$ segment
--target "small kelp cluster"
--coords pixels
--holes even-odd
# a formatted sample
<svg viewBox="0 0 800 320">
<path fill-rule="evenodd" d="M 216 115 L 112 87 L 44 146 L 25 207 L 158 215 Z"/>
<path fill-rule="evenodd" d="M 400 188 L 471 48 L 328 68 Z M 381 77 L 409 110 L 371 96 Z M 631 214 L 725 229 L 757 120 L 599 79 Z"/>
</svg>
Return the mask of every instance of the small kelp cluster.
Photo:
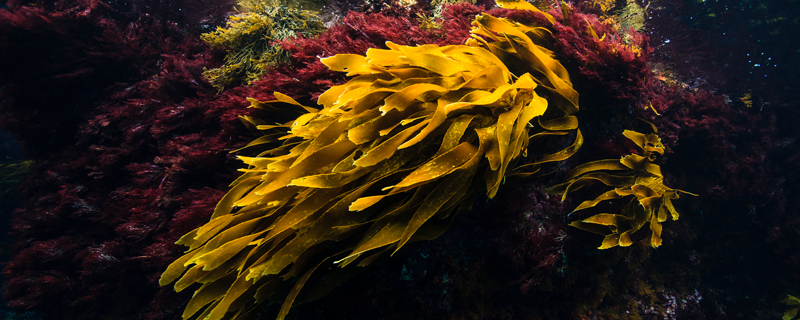
<svg viewBox="0 0 800 320">
<path fill-rule="evenodd" d="M 633 243 L 631 236 L 649 222 L 652 233 L 649 244 L 653 247 L 659 247 L 662 242 L 661 236 L 662 228 L 661 223 L 667 221 L 667 211 L 675 221 L 679 216 L 672 203 L 672 199 L 677 199 L 680 193 L 692 194 L 687 192 L 670 188 L 664 185 L 660 166 L 651 162 L 664 153 L 664 148 L 657 134 L 644 134 L 626 129 L 622 134 L 632 141 L 643 151 L 642 155 L 630 154 L 618 159 L 608 159 L 591 162 L 578 166 L 569 172 L 565 182 L 551 188 L 551 192 L 563 195 L 562 201 L 569 193 L 598 182 L 615 188 L 602 194 L 595 199 L 582 202 L 573 212 L 594 207 L 601 202 L 630 197 L 632 198 L 623 208 L 621 214 L 601 213 L 580 221 L 571 222 L 570 226 L 606 236 L 598 249 L 606 249 L 618 246 L 629 246 Z"/>
<path fill-rule="evenodd" d="M 182 318 L 233 319 L 255 314 L 259 302 L 284 301 L 278 316 L 283 319 L 293 304 L 321 296 L 360 269 L 414 241 L 434 239 L 444 232 L 457 214 L 470 208 L 474 198 L 482 192 L 493 198 L 506 176 L 528 176 L 538 171 L 541 164 L 565 160 L 576 152 L 583 142 L 577 123 L 578 97 L 564 68 L 546 47 L 549 30 L 483 14 L 474 18 L 472 37 L 465 45 L 409 47 L 386 42 L 387 49 L 369 49 L 365 55 L 341 54 L 321 60 L 331 69 L 355 77 L 345 84 L 332 87 L 318 98 L 321 109 L 305 106 L 283 94 L 275 93 L 276 100 L 265 102 L 250 99 L 253 107 L 291 116 L 294 120 L 276 125 L 248 117 L 242 118 L 265 133 L 247 146 L 251 148 L 281 144 L 252 157 L 239 156 L 248 166 L 217 206 L 210 222 L 185 235 L 177 243 L 190 247 L 187 253 L 169 266 L 160 279 L 162 286 L 177 280 L 174 288 L 180 292 L 196 282 L 200 284 L 186 308 Z M 571 134 L 576 136 L 574 144 L 560 151 L 543 151 L 529 146 L 543 139 Z M 311 289 L 300 291 L 308 282 Z"/>
<path fill-rule="evenodd" d="M 791 295 L 787 295 L 787 297 L 780 301 L 787 305 L 788 309 L 783 314 L 782 320 L 789 320 L 794 319 L 800 309 L 800 298 Z"/>
<path fill-rule="evenodd" d="M 285 7 L 252 0 L 243 0 L 238 3 L 239 14 L 230 16 L 226 28 L 218 27 L 216 31 L 204 34 L 200 37 L 214 47 L 229 50 L 222 67 L 208 70 L 203 74 L 216 87 L 221 89 L 243 84 L 247 84 L 260 79 L 268 67 L 288 59 L 288 54 L 272 42 L 290 37 L 301 36 L 308 37 L 316 35 L 325 29 L 322 22 L 313 12 Z"/>
</svg>

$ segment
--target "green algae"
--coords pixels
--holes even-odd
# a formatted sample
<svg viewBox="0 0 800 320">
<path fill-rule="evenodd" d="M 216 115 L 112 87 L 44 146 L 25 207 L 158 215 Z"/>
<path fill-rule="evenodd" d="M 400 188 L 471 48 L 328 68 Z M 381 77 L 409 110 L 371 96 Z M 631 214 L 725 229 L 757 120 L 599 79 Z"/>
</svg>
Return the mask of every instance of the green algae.
<svg viewBox="0 0 800 320">
<path fill-rule="evenodd" d="M 289 60 L 289 54 L 273 42 L 297 36 L 312 37 L 325 30 L 325 26 L 314 12 L 300 9 L 295 9 L 258 0 L 241 0 L 237 7 L 237 13 L 230 16 L 226 27 L 218 27 L 216 31 L 204 34 L 200 37 L 214 47 L 228 50 L 224 63 L 221 67 L 207 70 L 204 74 L 216 88 L 221 89 L 251 83 L 260 79 L 269 67 Z"/>
</svg>

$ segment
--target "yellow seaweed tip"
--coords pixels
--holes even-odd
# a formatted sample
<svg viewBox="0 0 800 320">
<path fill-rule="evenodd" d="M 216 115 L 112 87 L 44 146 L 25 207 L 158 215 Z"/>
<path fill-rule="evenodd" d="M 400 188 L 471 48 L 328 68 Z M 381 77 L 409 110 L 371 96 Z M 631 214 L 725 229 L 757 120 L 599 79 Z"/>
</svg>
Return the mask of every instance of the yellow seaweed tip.
<svg viewBox="0 0 800 320">
<path fill-rule="evenodd" d="M 800 307 L 800 298 L 790 295 L 786 295 L 788 296 L 780 302 L 788 306 L 782 317 L 782 320 L 789 320 L 794 319 L 797 314 Z"/>
</svg>

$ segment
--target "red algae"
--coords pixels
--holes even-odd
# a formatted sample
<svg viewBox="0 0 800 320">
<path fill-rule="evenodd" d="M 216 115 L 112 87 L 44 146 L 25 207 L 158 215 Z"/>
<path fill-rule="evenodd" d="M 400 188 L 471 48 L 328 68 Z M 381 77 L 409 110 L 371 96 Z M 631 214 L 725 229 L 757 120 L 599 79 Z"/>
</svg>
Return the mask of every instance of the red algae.
<svg viewBox="0 0 800 320">
<path fill-rule="evenodd" d="M 209 188 L 225 186 L 234 170 L 224 165 L 228 151 L 247 140 L 234 138 L 249 134 L 237 125 L 244 103 L 230 105 L 199 103 L 186 100 L 214 94 L 201 75 L 210 56 L 206 45 L 168 23 L 164 24 L 146 15 L 132 19 L 129 26 L 102 2 L 85 1 L 69 6 L 61 2 L 41 8 L 16 6 L 4 11 L 0 36 L 4 37 L 3 65 L 11 72 L 3 75 L 4 95 L 2 126 L 19 137 L 28 156 L 36 159 L 35 167 L 22 187 L 23 202 L 12 223 L 15 257 L 5 268 L 6 287 L 4 298 L 12 308 L 40 311 L 44 317 L 67 318 L 138 318 L 147 311 L 157 287 L 147 285 L 149 279 L 156 278 L 176 249 L 170 229 L 182 232 L 207 218 L 208 204 L 213 208 L 221 192 Z M 161 318 L 179 306 L 179 302 L 161 313 L 151 314 L 148 318 Z M 193 172 L 204 171 L 217 172 L 198 180 Z M 179 227 L 168 223 L 177 210 Z M 197 127 L 208 127 L 210 131 L 191 133 Z M 190 205 L 205 201 L 207 206 Z M 180 213 L 180 208 L 196 211 Z"/>
</svg>

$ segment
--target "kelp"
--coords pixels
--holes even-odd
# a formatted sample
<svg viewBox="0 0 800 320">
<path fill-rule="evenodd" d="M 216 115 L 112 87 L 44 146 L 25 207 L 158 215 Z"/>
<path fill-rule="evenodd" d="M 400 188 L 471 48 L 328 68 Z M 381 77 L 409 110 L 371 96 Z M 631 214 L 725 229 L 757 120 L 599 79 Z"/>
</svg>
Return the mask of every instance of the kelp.
<svg viewBox="0 0 800 320">
<path fill-rule="evenodd" d="M 482 191 L 493 198 L 506 176 L 526 177 L 538 171 L 543 163 L 562 161 L 576 152 L 583 142 L 574 113 L 578 110 L 577 95 L 563 66 L 542 46 L 550 32 L 538 26 L 528 26 L 483 14 L 474 20 L 473 38 L 464 45 L 409 47 L 386 42 L 387 49 L 368 49 L 365 55 L 341 54 L 321 59 L 330 69 L 354 77 L 344 84 L 332 87 L 318 98 L 319 108 L 306 106 L 276 91 L 276 100 L 263 102 L 250 98 L 252 107 L 286 115 L 299 115 L 291 122 L 273 124 L 247 117 L 241 118 L 265 133 L 246 147 L 251 148 L 280 144 L 253 157 L 239 156 L 248 166 L 217 206 L 209 222 L 182 237 L 177 243 L 190 247 L 187 253 L 169 266 L 160 279 L 161 286 L 175 281 L 175 291 L 181 291 L 196 283 L 200 284 L 183 313 L 183 318 L 214 319 L 234 319 L 254 314 L 259 303 L 284 299 L 278 318 L 284 318 L 294 303 L 318 297 L 360 269 L 414 241 L 434 239 L 443 233 L 458 214 L 470 208 L 474 198 Z M 546 137 L 561 136 L 575 132 L 575 143 L 563 150 L 552 153 L 537 151 L 529 155 L 529 144 Z M 315 284 L 302 296 L 300 290 L 309 282 Z M 324 276 L 311 280 L 314 272 Z M 552 97 L 550 102 L 539 94 Z"/>
<path fill-rule="evenodd" d="M 781 320 L 789 320 L 793 319 L 797 314 L 800 307 L 800 298 L 791 295 L 787 295 L 781 302 L 789 307 L 784 313 Z"/>
<path fill-rule="evenodd" d="M 218 68 L 206 70 L 203 74 L 213 85 L 221 90 L 227 87 L 251 83 L 259 79 L 265 73 L 267 68 L 281 62 L 287 61 L 289 57 L 288 53 L 272 42 L 290 37 L 301 36 L 308 37 L 316 35 L 326 29 L 319 17 L 311 11 L 287 8 L 287 7 L 262 1 L 240 0 L 238 4 L 237 14 L 230 16 L 226 28 L 218 27 L 216 31 L 204 34 L 200 37 L 214 47 L 228 50 L 224 64 Z"/>
<path fill-rule="evenodd" d="M 664 185 L 660 166 L 652 163 L 656 158 L 664 153 L 664 148 L 657 134 L 644 134 L 626 129 L 622 134 L 635 143 L 642 151 L 642 155 L 634 154 L 627 155 L 618 160 L 614 159 L 601 160 L 582 164 L 569 172 L 565 182 L 549 189 L 550 193 L 563 194 L 562 201 L 566 199 L 567 194 L 597 182 L 615 188 L 602 194 L 595 199 L 582 202 L 573 212 L 594 207 L 601 202 L 630 197 L 632 198 L 623 208 L 620 214 L 603 213 L 595 215 L 581 221 L 575 221 L 569 224 L 579 229 L 606 236 L 598 249 L 606 249 L 618 246 L 629 246 L 633 243 L 631 236 L 649 222 L 651 232 L 650 245 L 655 248 L 661 245 L 662 222 L 667 221 L 668 211 L 674 221 L 680 217 L 671 201 L 679 198 L 679 193 L 694 195 L 685 191 L 672 189 Z"/>
</svg>

